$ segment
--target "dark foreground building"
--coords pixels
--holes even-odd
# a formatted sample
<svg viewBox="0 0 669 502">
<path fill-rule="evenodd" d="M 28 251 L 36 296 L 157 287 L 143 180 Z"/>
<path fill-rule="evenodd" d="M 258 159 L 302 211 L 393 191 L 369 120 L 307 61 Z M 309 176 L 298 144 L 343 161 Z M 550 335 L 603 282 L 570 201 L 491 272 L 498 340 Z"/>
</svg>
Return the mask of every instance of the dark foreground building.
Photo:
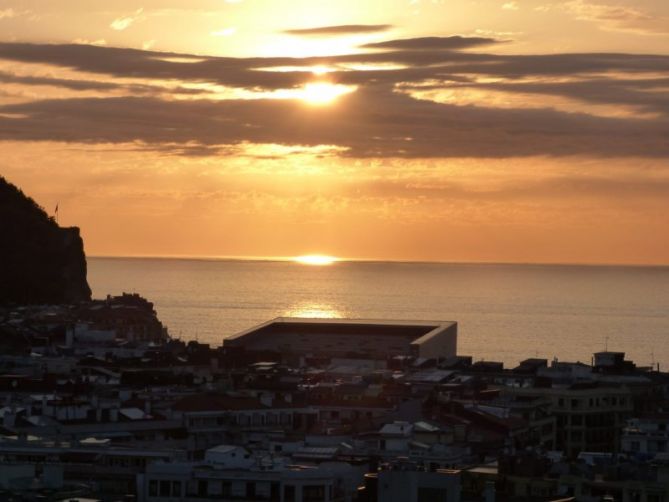
<svg viewBox="0 0 669 502">
<path fill-rule="evenodd" d="M 289 318 L 277 318 L 227 338 L 224 343 L 225 348 L 238 348 L 253 352 L 271 352 L 301 356 L 332 357 L 356 357 L 383 360 L 396 356 L 404 356 L 439 359 L 453 358 L 456 354 L 457 342 L 457 323 L 448 321 L 407 321 Z"/>
</svg>

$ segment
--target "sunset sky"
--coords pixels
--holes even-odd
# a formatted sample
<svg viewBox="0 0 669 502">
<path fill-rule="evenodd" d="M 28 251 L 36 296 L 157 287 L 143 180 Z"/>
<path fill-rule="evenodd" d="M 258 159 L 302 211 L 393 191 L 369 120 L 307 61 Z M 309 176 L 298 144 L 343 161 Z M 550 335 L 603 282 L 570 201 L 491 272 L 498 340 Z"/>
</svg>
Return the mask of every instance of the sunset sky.
<svg viewBox="0 0 669 502">
<path fill-rule="evenodd" d="M 289 256 L 317 253 L 360 259 L 526 262 L 669 264 L 669 2 L 665 0 L 159 0 L 101 2 L 97 0 L 0 0 L 0 174 L 32 196 L 50 213 L 58 203 L 60 224 L 80 226 L 88 255 Z"/>
</svg>

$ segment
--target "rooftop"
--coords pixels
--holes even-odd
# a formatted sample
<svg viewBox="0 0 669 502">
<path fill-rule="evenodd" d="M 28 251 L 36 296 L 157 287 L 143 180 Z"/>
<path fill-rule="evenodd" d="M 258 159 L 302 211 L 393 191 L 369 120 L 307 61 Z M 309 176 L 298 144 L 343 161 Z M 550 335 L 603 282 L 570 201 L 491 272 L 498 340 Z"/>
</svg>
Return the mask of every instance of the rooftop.
<svg viewBox="0 0 669 502">
<path fill-rule="evenodd" d="M 266 335 L 285 334 L 325 335 L 334 336 L 346 335 L 365 336 L 395 336 L 416 339 L 427 335 L 434 330 L 452 326 L 456 322 L 448 321 L 389 320 L 355 319 L 330 319 L 285 317 L 279 317 L 254 327 L 236 334 L 226 339 L 226 344 L 250 334 Z"/>
<path fill-rule="evenodd" d="M 224 346 L 229 349 L 235 347 L 257 352 L 268 352 L 284 354 L 301 354 L 326 357 L 360 357 L 377 360 L 400 355 L 420 357 L 449 357 L 455 355 L 457 335 L 457 322 L 443 321 L 348 319 L 289 318 L 279 317 L 244 331 L 225 339 Z"/>
</svg>

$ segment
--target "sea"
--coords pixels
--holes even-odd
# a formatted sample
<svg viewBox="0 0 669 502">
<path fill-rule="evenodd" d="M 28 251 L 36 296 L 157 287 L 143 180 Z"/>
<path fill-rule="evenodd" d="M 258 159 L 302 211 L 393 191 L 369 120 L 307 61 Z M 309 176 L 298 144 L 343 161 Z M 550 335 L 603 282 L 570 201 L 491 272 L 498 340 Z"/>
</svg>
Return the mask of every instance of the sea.
<svg viewBox="0 0 669 502">
<path fill-rule="evenodd" d="M 458 354 L 472 356 L 475 360 L 502 361 L 509 368 L 526 358 L 540 357 L 551 360 L 591 362 L 592 353 L 606 350 L 623 352 L 639 366 L 654 365 L 669 371 L 669 267 L 422 263 L 344 261 L 325 266 L 306 265 L 290 261 L 206 259 L 139 258 L 88 258 L 88 278 L 95 298 L 136 292 L 153 302 L 160 318 L 172 337 L 220 346 L 225 338 L 273 318 L 281 316 L 374 319 L 458 321 Z"/>
</svg>

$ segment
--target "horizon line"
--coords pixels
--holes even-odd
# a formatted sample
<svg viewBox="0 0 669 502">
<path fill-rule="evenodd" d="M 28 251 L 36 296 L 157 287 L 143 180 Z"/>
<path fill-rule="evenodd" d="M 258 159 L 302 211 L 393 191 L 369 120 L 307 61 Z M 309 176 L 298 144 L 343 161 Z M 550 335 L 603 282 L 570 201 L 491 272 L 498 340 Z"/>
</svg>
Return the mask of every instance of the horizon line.
<svg viewBox="0 0 669 502">
<path fill-rule="evenodd" d="M 669 263 L 625 263 L 579 262 L 534 262 L 512 261 L 492 261 L 442 260 L 400 259 L 358 258 L 332 256 L 335 260 L 331 265 L 339 263 L 364 263 L 415 264 L 469 265 L 537 266 L 609 267 L 654 268 L 669 268 Z M 291 263 L 300 264 L 295 260 L 300 256 L 255 256 L 233 255 L 154 255 L 150 254 L 126 255 L 92 254 L 86 258 L 103 259 L 169 260 L 192 261 L 210 261 L 233 262 L 237 261 L 250 262 L 264 262 Z"/>
</svg>

